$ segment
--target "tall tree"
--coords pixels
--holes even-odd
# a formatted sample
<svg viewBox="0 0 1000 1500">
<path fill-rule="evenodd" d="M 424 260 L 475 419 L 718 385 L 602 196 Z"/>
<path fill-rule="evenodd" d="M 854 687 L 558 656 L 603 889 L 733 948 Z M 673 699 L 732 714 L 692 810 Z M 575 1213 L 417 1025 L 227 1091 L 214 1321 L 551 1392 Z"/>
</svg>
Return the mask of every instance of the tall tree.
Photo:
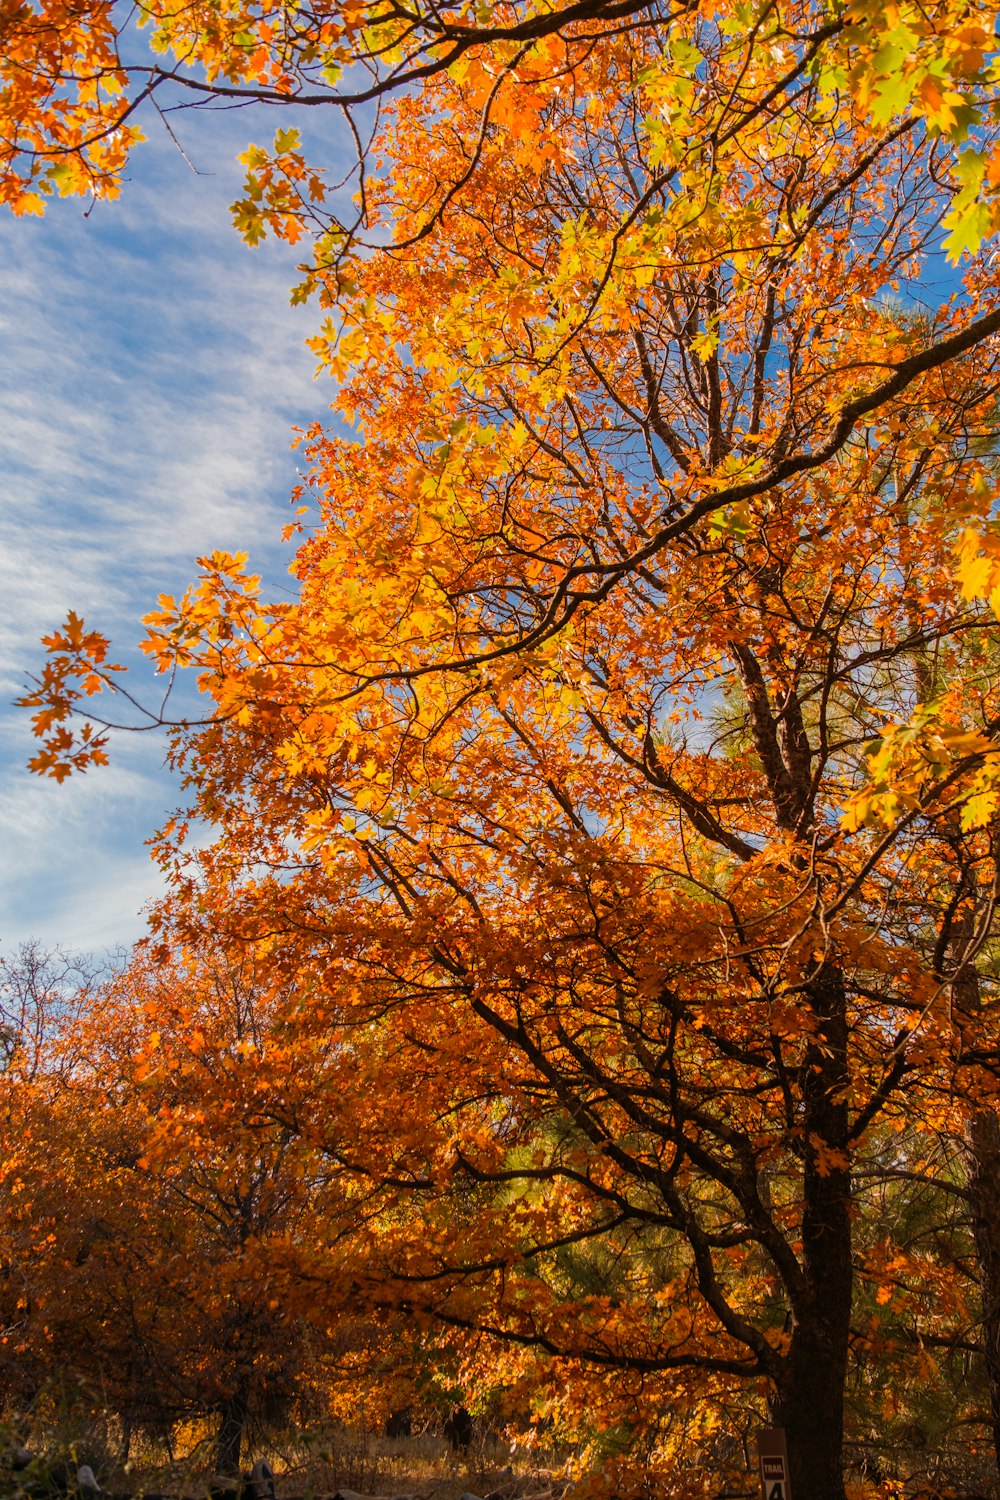
<svg viewBox="0 0 1000 1500">
<path fill-rule="evenodd" d="M 564 289 L 580 268 L 576 221 L 539 213 L 518 159 L 477 214 L 453 214 L 455 241 L 481 280 L 461 287 L 436 246 L 401 270 L 390 253 L 358 269 L 364 366 L 341 398 L 365 425 L 364 448 L 316 435 L 313 448 L 325 525 L 301 549 L 302 603 L 259 609 L 235 561 L 222 559 L 185 603 L 152 619 L 151 645 L 165 662 L 197 657 L 219 716 L 177 747 L 221 838 L 189 867 L 207 886 L 204 921 L 319 969 L 340 1024 L 364 1037 L 391 1130 L 366 1133 L 354 1170 L 412 1184 L 432 1204 L 438 1174 L 488 1187 L 542 1180 L 554 1185 L 543 1215 L 489 1193 L 461 1218 L 445 1193 L 430 1252 L 403 1227 L 384 1247 L 381 1278 L 431 1286 L 435 1316 L 597 1366 L 770 1381 L 799 1485 L 815 1496 L 842 1495 L 842 1416 L 852 1292 L 850 1157 L 905 1083 L 911 1095 L 934 1050 L 953 1056 L 946 985 L 912 932 L 927 910 L 922 827 L 912 817 L 885 833 L 838 821 L 872 735 L 909 697 L 913 654 L 932 646 L 943 673 L 990 625 L 961 599 L 952 575 L 949 508 L 989 503 L 991 476 L 974 436 L 996 398 L 992 353 L 950 365 L 947 384 L 921 362 L 932 337 L 872 308 L 875 292 L 910 261 L 933 206 L 900 177 L 899 146 L 859 171 L 850 138 L 840 197 L 804 182 L 823 202 L 808 247 L 791 247 L 779 290 L 772 255 L 698 280 L 668 264 L 636 295 L 634 266 L 604 290 L 605 302 L 553 352 L 550 279 Z M 910 387 L 830 455 L 713 512 L 673 514 L 678 489 L 773 452 L 820 422 L 859 362 L 892 352 Z M 662 1285 L 649 1287 L 643 1252 L 621 1305 L 559 1296 L 558 1245 L 598 1238 L 622 1258 L 645 1234 L 656 1239 Z M 616 164 L 624 128 L 582 119 L 572 182 L 592 195 L 634 190 Z M 215 870 L 282 870 L 213 902 Z M 989 720 L 993 680 L 965 665 L 962 692 Z M 535 287 L 501 273 L 529 242 L 542 269 Z M 432 327 L 421 310 L 443 278 L 452 293 Z M 541 1122 L 564 1122 L 555 1153 L 534 1145 Z M 426 162 L 433 143 L 415 106 L 414 147 Z M 337 1134 L 357 1097 L 343 1077 Z M 545 623 L 554 597 L 566 603 L 558 636 Z M 866 207 L 893 201 L 892 230 Z M 733 180 L 730 216 L 749 194 Z"/>
<path fill-rule="evenodd" d="M 17 1061 L 0 1077 L 5 1148 L 0 1164 L 0 1192 L 4 1209 L 4 1323 L 0 1373 L 7 1385 L 4 1412 L 22 1410 L 56 1381 L 118 1418 L 125 1442 L 139 1430 L 164 1435 L 180 1420 L 214 1418 L 216 1463 L 226 1472 L 237 1472 L 248 1440 L 310 1406 L 313 1389 L 334 1383 L 323 1371 L 378 1329 L 365 1324 L 338 1272 L 339 1245 L 366 1216 L 361 1196 L 347 1203 L 334 1163 L 319 1158 L 307 1135 L 274 1117 L 271 1091 L 277 1086 L 286 1114 L 293 1104 L 286 1026 L 296 997 L 268 986 L 248 958 L 231 962 L 217 945 L 195 955 L 178 950 L 153 967 L 142 954 L 84 993 L 70 991 L 37 1032 L 31 1069 Z M 316 1069 L 299 1084 L 305 1094 L 320 1081 Z"/>
<path fill-rule="evenodd" d="M 300 1065 L 337 1028 L 307 1130 L 356 1179 L 418 1206 L 377 1223 L 359 1281 L 448 1325 L 553 1354 L 573 1367 L 675 1381 L 693 1405 L 710 1389 L 766 1386 L 789 1439 L 794 1486 L 816 1500 L 842 1500 L 844 1394 L 854 1282 L 851 1161 L 906 1093 L 910 1107 L 931 1112 L 956 1059 L 950 885 L 936 829 L 947 778 L 901 806 L 850 798 L 868 774 L 864 746 L 914 707 L 912 661 L 927 652 L 955 690 L 934 721 L 950 756 L 980 755 L 996 712 L 993 678 L 978 642 L 995 627 L 953 579 L 956 522 L 985 523 L 996 489 L 980 435 L 995 411 L 1000 304 L 985 259 L 971 265 L 964 295 L 920 319 L 898 317 L 886 294 L 918 280 L 948 214 L 956 253 L 988 231 L 992 124 L 957 158 L 950 134 L 972 125 L 986 33 L 969 15 L 945 30 L 900 10 L 890 51 L 872 51 L 873 16 L 701 9 L 590 35 L 585 21 L 500 53 L 475 46 L 389 105 L 362 207 L 374 242 L 321 222 L 304 285 L 337 309 L 314 343 L 359 441 L 310 434 L 310 492 L 320 512 L 298 555 L 299 600 L 262 603 L 241 558 L 215 555 L 191 593 L 150 616 L 146 647 L 161 670 L 193 665 L 212 704 L 206 724 L 174 733 L 208 848 L 171 824 L 159 843 L 176 888 L 165 917 L 196 945 L 220 933 L 311 988 L 297 1020 Z M 45 745 L 34 768 L 59 776 L 104 755 L 101 735 L 68 727 L 82 697 L 112 684 L 105 640 L 74 617 L 55 637 L 34 701 Z M 283 132 L 272 152 L 251 152 L 242 228 L 298 234 L 317 190 L 294 137 Z M 623 1267 L 615 1293 L 582 1292 L 566 1268 L 574 1245 Z M 307 1129 L 292 1082 L 277 1117 Z M 966 69 L 967 93 L 948 92 L 947 75 Z M 987 1006 L 978 1023 L 988 1050 L 995 1018 Z"/>
</svg>

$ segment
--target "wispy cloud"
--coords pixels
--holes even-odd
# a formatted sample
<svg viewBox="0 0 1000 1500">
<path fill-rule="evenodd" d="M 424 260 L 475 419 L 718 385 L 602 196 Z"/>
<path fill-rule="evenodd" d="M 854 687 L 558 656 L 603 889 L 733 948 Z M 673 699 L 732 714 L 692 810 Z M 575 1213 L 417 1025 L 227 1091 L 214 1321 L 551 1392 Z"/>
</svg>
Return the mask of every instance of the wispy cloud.
<svg viewBox="0 0 1000 1500">
<path fill-rule="evenodd" d="M 151 829 L 150 814 L 159 815 L 170 790 L 160 771 L 162 756 L 153 745 L 129 746 L 105 774 L 61 785 L 9 774 L 0 790 L 0 844 L 6 855 L 0 866 L 0 945 L 8 947 L 29 936 L 79 950 L 94 950 L 130 941 L 142 931 L 141 908 L 162 891 L 162 882 L 143 845 Z"/>
<path fill-rule="evenodd" d="M 248 128 L 244 120 L 185 119 L 185 144 L 196 163 L 213 176 L 193 176 L 166 137 L 146 148 L 122 204 L 98 204 L 86 220 L 78 204 L 60 202 L 43 222 L 0 221 L 0 535 L 4 606 L 0 619 L 0 694 L 9 702 L 40 655 L 36 640 L 74 608 L 124 646 L 136 639 L 138 618 L 161 591 L 176 592 L 194 575 L 194 556 L 219 548 L 250 551 L 253 563 L 277 587 L 287 588 L 287 553 L 277 541 L 295 476 L 290 427 L 322 416 L 332 393 L 312 381 L 312 359 L 302 345 L 316 314 L 287 305 L 295 260 L 283 247 L 252 252 L 239 244 L 225 208 L 240 186 L 233 157 Z M 128 940 L 137 932 L 136 910 L 158 887 L 140 844 L 178 798 L 152 744 L 120 753 L 118 768 L 58 787 L 31 779 L 22 767 L 30 746 L 27 725 L 6 709 L 0 735 L 0 828 L 7 870 L 0 877 L 0 943 L 32 934 L 88 947 Z"/>
</svg>

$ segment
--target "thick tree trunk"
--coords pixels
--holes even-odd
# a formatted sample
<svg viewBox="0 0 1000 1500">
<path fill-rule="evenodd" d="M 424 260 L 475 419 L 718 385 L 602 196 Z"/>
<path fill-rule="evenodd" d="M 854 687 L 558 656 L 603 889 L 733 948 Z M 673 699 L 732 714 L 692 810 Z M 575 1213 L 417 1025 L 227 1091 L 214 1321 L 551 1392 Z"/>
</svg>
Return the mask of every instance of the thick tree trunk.
<svg viewBox="0 0 1000 1500">
<path fill-rule="evenodd" d="M 994 1109 L 986 1108 L 974 1112 L 967 1131 L 970 1200 L 981 1297 L 983 1351 L 990 1401 L 992 1440 L 997 1471 L 1000 1478 L 1000 1121 Z M 960 879 L 970 899 L 952 939 L 960 961 L 952 984 L 953 1008 L 961 1026 L 967 1023 L 975 1036 L 982 1000 L 978 970 L 968 955 L 975 934 L 976 888 L 967 869 Z"/>
<path fill-rule="evenodd" d="M 248 1375 L 242 1373 L 237 1376 L 234 1388 L 220 1405 L 220 1424 L 216 1444 L 216 1466 L 219 1473 L 227 1475 L 237 1475 L 240 1471 L 241 1453 L 248 1414 L 250 1384 Z"/>
<path fill-rule="evenodd" d="M 794 1331 L 788 1362 L 788 1372 L 779 1395 L 774 1418 L 787 1434 L 792 1500 L 844 1500 L 843 1447 L 843 1418 L 847 1341 L 846 1332 L 832 1320 L 819 1317 L 811 1324 L 799 1323 Z"/>
<path fill-rule="evenodd" d="M 802 1261 L 807 1289 L 804 1299 L 794 1309 L 794 1322 L 785 1375 L 778 1392 L 775 1417 L 786 1430 L 793 1500 L 844 1500 L 843 1454 L 844 1392 L 847 1370 L 853 1281 L 848 1150 L 846 996 L 840 972 L 827 964 L 810 990 L 818 1031 L 806 1054 L 803 1099 L 804 1168 L 802 1232 Z"/>
<path fill-rule="evenodd" d="M 983 1347 L 990 1399 L 992 1435 L 998 1473 L 1000 1477 L 1000 1121 L 993 1110 L 980 1110 L 974 1115 L 969 1128 L 970 1174 L 969 1185 L 981 1291 Z"/>
</svg>

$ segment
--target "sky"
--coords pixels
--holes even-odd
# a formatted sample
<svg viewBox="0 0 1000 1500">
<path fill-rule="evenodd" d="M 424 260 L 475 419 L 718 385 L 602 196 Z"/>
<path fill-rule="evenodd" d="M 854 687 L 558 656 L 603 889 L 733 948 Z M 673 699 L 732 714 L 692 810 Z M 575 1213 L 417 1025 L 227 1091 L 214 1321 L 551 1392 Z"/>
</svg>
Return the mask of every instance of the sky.
<svg viewBox="0 0 1000 1500">
<path fill-rule="evenodd" d="M 60 624 L 70 607 L 110 638 L 118 660 L 142 636 L 138 621 L 160 592 L 179 593 L 196 574 L 195 558 L 216 549 L 245 550 L 270 591 L 289 590 L 289 550 L 279 543 L 297 473 L 292 428 L 327 416 L 333 393 L 328 380 L 313 380 L 314 358 L 302 343 L 319 320 L 316 307 L 291 308 L 288 293 L 296 277 L 294 252 L 285 246 L 245 247 L 232 227 L 227 206 L 239 193 L 242 173 L 235 156 L 252 139 L 267 142 L 275 124 L 232 111 L 174 116 L 173 124 L 195 173 L 164 130 L 147 121 L 150 140 L 136 153 L 130 179 L 117 203 L 56 202 L 43 220 L 0 217 L 0 875 L 0 950 L 9 952 L 25 940 L 98 954 L 128 944 L 144 932 L 143 907 L 161 888 L 144 842 L 182 798 L 164 763 L 164 741 L 155 735 L 117 737 L 110 765 L 58 784 L 29 774 L 24 765 L 34 750 L 28 714 L 11 705 L 43 658 L 38 638 Z"/>
</svg>

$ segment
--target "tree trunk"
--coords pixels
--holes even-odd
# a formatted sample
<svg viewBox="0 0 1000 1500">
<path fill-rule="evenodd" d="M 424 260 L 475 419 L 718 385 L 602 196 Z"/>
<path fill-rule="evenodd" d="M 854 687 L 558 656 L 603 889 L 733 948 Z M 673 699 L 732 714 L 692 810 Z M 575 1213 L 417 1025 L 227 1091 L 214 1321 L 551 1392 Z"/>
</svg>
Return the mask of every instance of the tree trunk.
<svg viewBox="0 0 1000 1500">
<path fill-rule="evenodd" d="M 1000 1121 L 993 1110 L 980 1110 L 973 1116 L 968 1133 L 971 1169 L 969 1183 L 981 1294 L 983 1347 L 990 1399 L 992 1435 L 998 1474 L 1000 1476 Z"/>
<path fill-rule="evenodd" d="M 783 1382 L 775 1412 L 776 1422 L 785 1429 L 788 1450 L 792 1500 L 844 1500 L 843 1449 L 843 1416 L 846 1369 L 847 1335 L 839 1322 L 819 1315 L 808 1323 L 801 1322 L 796 1325 L 789 1354 L 787 1376 Z"/>
<path fill-rule="evenodd" d="M 996 1468 L 1000 1477 L 1000 1121 L 994 1109 L 985 1108 L 973 1113 L 967 1132 L 970 1201 L 981 1298 L 983 1351 L 990 1399 L 991 1427 Z M 975 1036 L 978 1017 L 983 1007 L 979 975 L 974 959 L 967 957 L 974 940 L 977 890 L 967 869 L 962 871 L 960 888 L 971 896 L 960 920 L 956 922 L 953 942 L 959 961 L 952 984 L 953 1008 L 961 1030 L 967 1025 Z"/>
<path fill-rule="evenodd" d="M 219 1473 L 226 1475 L 239 1475 L 241 1454 L 248 1413 L 250 1384 L 249 1374 L 242 1372 L 237 1375 L 233 1389 L 220 1405 L 220 1425 L 216 1443 L 216 1466 Z"/>
<path fill-rule="evenodd" d="M 792 1500 L 844 1500 L 843 1454 L 844 1394 L 848 1360 L 853 1279 L 848 1152 L 849 1143 L 846 997 L 840 972 L 826 964 L 810 991 L 818 1030 L 805 1055 L 803 1102 L 804 1174 L 803 1183 L 802 1260 L 807 1292 L 793 1309 L 794 1324 L 785 1373 L 781 1381 L 774 1415 L 787 1434 Z"/>
</svg>

